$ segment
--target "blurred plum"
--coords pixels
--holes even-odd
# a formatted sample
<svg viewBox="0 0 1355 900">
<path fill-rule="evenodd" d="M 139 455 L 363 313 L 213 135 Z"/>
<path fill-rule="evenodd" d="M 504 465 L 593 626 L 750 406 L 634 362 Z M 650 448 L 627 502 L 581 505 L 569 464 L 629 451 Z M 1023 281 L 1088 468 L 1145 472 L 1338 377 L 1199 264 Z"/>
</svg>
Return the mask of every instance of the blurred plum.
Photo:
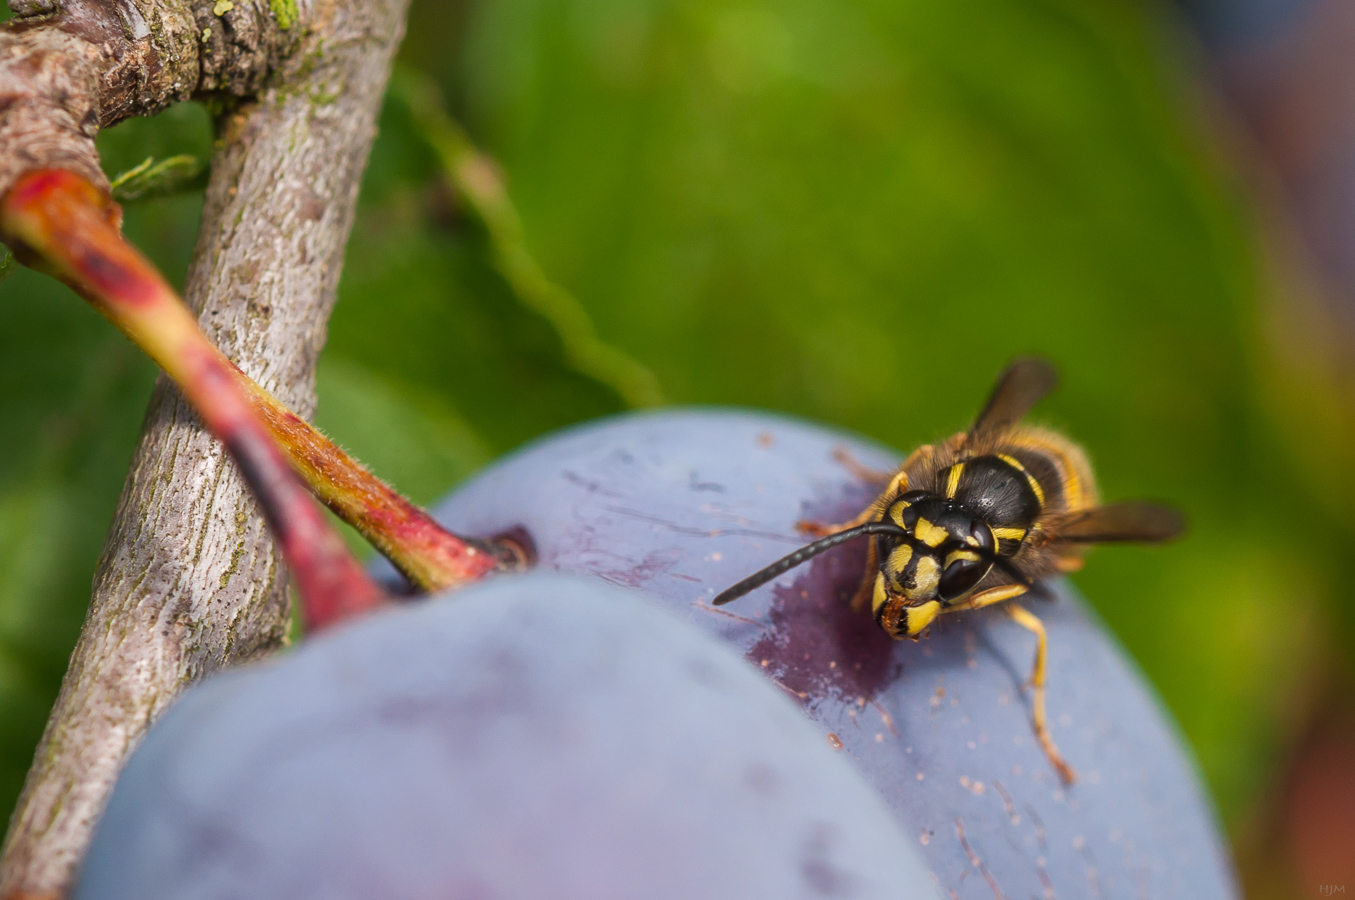
<svg viewBox="0 0 1355 900">
<path fill-rule="evenodd" d="M 595 581 L 529 574 L 511 577 L 336 628 L 273 661 L 219 676 L 185 694 L 153 730 L 125 768 L 87 856 L 75 896 L 79 900 L 237 898 L 354 898 L 466 900 L 572 898 L 936 898 L 936 886 L 881 800 L 786 697 L 726 647 L 634 594 Z"/>
</svg>

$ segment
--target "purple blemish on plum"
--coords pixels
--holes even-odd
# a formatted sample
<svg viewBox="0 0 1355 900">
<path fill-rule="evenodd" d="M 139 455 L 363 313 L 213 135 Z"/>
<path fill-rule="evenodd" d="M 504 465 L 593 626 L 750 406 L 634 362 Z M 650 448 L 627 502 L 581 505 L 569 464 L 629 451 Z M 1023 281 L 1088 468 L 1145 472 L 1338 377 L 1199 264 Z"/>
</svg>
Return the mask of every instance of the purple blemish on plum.
<svg viewBox="0 0 1355 900">
<path fill-rule="evenodd" d="M 648 554 L 637 564 L 623 569 L 597 570 L 596 574 L 603 579 L 619 586 L 628 587 L 638 587 L 668 572 L 678 561 L 678 557 L 673 552 L 655 551 Z"/>
<path fill-rule="evenodd" d="M 789 587 L 773 587 L 774 600 L 768 612 L 771 628 L 751 648 L 746 657 L 759 667 L 765 659 L 767 672 L 791 692 L 810 702 L 828 696 L 848 702 L 862 696 L 868 701 L 902 673 L 902 665 L 894 655 L 899 644 L 881 630 L 867 610 L 852 610 L 851 602 L 865 571 L 867 547 L 863 539 L 840 547 L 813 559 Z M 872 499 L 868 497 L 857 504 L 842 501 L 817 503 L 806 506 L 807 519 L 830 522 L 851 517 Z"/>
<path fill-rule="evenodd" d="M 807 574 L 797 579 L 791 586 L 774 588 L 775 599 L 767 614 L 772 628 L 752 646 L 747 657 L 757 665 L 768 659 L 767 672 L 793 693 L 807 695 L 806 700 L 832 696 L 845 702 L 857 697 L 871 698 L 901 674 L 902 665 L 893 658 L 897 643 L 882 631 L 866 611 L 853 611 L 849 602 L 860 581 L 865 561 L 864 548 L 847 547 L 827 553 L 809 565 Z"/>
</svg>

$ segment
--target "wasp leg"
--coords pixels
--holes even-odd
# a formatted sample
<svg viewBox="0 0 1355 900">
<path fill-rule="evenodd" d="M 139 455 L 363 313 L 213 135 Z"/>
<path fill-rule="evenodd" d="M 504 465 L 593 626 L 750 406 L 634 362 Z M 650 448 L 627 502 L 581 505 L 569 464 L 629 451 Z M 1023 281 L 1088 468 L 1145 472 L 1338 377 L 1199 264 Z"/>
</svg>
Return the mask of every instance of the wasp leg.
<svg viewBox="0 0 1355 900">
<path fill-rule="evenodd" d="M 834 459 L 856 477 L 873 484 L 888 484 L 895 475 L 895 470 L 882 471 L 869 468 L 862 463 L 845 447 L 836 447 L 833 452 Z"/>
<path fill-rule="evenodd" d="M 1017 584 L 1008 584 L 984 590 L 967 598 L 963 603 L 955 608 L 967 610 L 978 609 L 1005 601 L 1021 595 L 1027 592 L 1027 587 Z"/>
<path fill-rule="evenodd" d="M 877 520 L 881 517 L 889 502 L 900 493 L 908 490 L 908 478 L 905 472 L 901 469 L 890 477 L 888 485 L 882 493 L 856 517 L 844 523 L 826 524 L 809 520 L 799 520 L 795 527 L 800 533 L 817 538 L 824 537 Z"/>
<path fill-rule="evenodd" d="M 796 530 L 802 534 L 816 538 L 822 538 L 852 528 L 857 527 L 873 520 L 877 513 L 876 507 L 873 503 L 854 518 L 844 523 L 828 524 L 811 520 L 798 520 L 795 525 Z"/>
<path fill-rule="evenodd" d="M 1060 754 L 1047 728 L 1045 698 L 1046 656 L 1047 647 L 1046 630 L 1041 620 L 1019 605 L 1013 603 L 1006 610 L 1018 624 L 1034 633 L 1037 638 L 1037 648 L 1030 683 L 1033 693 L 1033 724 L 1036 736 L 1051 764 L 1056 770 L 1065 785 L 1071 785 L 1076 779 L 1076 773 Z"/>
</svg>

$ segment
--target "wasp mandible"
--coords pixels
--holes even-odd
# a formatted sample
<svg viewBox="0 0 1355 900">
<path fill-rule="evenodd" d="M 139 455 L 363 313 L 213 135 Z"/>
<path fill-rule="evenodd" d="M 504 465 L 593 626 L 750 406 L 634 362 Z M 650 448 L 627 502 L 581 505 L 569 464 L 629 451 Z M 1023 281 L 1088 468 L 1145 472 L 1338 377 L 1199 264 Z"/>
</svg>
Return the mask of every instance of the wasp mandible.
<svg viewBox="0 0 1355 900">
<path fill-rule="evenodd" d="M 865 576 L 852 603 L 856 610 L 869 605 L 878 624 L 892 637 L 918 639 L 938 615 L 996 605 L 1028 593 L 1049 596 L 1043 580 L 1080 569 L 1089 544 L 1116 542 L 1161 542 L 1177 537 L 1184 529 L 1183 516 L 1171 507 L 1141 501 L 1100 505 L 1090 464 L 1081 448 L 1055 431 L 1020 424 L 1027 412 L 1056 385 L 1057 375 L 1050 364 L 1038 358 L 1023 358 L 1007 367 L 972 427 L 940 444 L 919 446 L 895 473 L 860 473 L 886 488 L 853 520 L 832 526 L 800 522 L 801 531 L 821 537 L 715 596 L 713 605 L 724 605 L 825 551 L 862 536 L 870 536 Z M 1046 632 L 1040 619 L 1017 603 L 1004 607 L 1015 621 L 1036 635 L 1037 644 L 1031 679 L 1033 729 L 1045 753 L 1065 784 L 1073 781 L 1076 774 L 1060 754 L 1047 728 L 1045 704 Z"/>
</svg>

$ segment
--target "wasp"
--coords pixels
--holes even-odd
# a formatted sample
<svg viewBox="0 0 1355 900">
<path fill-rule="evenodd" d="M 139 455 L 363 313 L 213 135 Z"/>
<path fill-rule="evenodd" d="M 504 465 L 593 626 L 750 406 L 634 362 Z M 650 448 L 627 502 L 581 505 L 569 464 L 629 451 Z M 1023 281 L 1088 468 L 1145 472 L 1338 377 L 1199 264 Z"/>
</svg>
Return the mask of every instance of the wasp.
<svg viewBox="0 0 1355 900">
<path fill-rule="evenodd" d="M 885 487 L 872 503 L 850 521 L 833 526 L 801 521 L 799 529 L 820 538 L 718 594 L 712 604 L 726 604 L 823 552 L 863 536 L 870 537 L 865 574 L 852 606 L 863 611 L 868 603 L 876 621 L 891 637 L 919 639 L 939 615 L 1000 604 L 1026 594 L 1051 598 L 1045 580 L 1080 569 L 1089 544 L 1119 542 L 1163 542 L 1179 536 L 1185 528 L 1182 515 L 1171 507 L 1143 501 L 1100 505 L 1092 469 L 1082 448 L 1058 433 L 1021 423 L 1031 408 L 1057 385 L 1055 369 L 1040 358 L 1017 359 L 1004 371 L 973 426 L 938 445 L 921 445 L 895 473 L 874 473 L 845 458 L 861 476 Z M 1018 603 L 1004 607 L 1016 622 L 1035 634 L 1037 644 L 1031 677 L 1033 730 L 1050 763 L 1067 785 L 1077 776 L 1059 752 L 1048 730 L 1045 709 L 1046 631 L 1040 619 Z"/>
</svg>

